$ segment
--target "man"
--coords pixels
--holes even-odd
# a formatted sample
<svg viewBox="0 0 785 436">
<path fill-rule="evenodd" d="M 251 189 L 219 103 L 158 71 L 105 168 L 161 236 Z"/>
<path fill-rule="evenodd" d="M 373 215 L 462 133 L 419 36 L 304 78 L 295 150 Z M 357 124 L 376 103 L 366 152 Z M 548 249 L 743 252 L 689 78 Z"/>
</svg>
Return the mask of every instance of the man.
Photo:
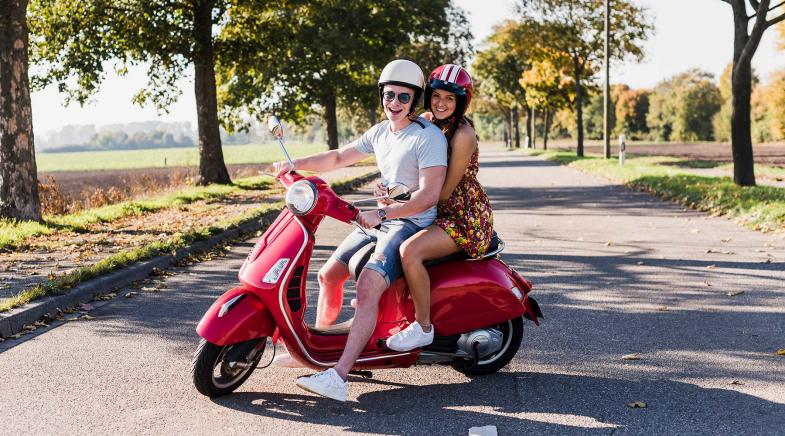
<svg viewBox="0 0 785 436">
<path fill-rule="evenodd" d="M 344 352 L 335 367 L 308 377 L 298 378 L 297 385 L 306 390 L 340 401 L 346 401 L 348 388 L 347 375 L 367 343 L 376 325 L 379 298 L 391 283 L 403 274 L 398 249 L 405 239 L 431 224 L 436 215 L 436 203 L 445 178 L 447 162 L 447 142 L 442 132 L 423 118 L 410 119 L 424 88 L 423 73 L 417 65 L 408 60 L 395 60 L 387 65 L 382 72 L 378 83 L 380 99 L 387 119 L 373 127 L 353 143 L 339 149 L 294 160 L 297 169 L 319 172 L 347 166 L 362 160 L 371 154 L 375 155 L 383 181 L 403 183 L 411 188 L 412 196 L 408 202 L 388 205 L 376 210 L 361 212 L 356 219 L 359 225 L 370 230 L 384 221 L 388 232 L 368 230 L 367 234 L 357 229 L 344 240 L 319 272 L 320 295 L 317 310 L 317 328 L 333 324 L 340 312 L 344 283 L 349 277 L 348 263 L 353 254 L 369 242 L 376 241 L 375 251 L 357 279 L 357 307 Z M 275 168 L 278 176 L 290 170 L 288 162 L 275 162 Z"/>
</svg>

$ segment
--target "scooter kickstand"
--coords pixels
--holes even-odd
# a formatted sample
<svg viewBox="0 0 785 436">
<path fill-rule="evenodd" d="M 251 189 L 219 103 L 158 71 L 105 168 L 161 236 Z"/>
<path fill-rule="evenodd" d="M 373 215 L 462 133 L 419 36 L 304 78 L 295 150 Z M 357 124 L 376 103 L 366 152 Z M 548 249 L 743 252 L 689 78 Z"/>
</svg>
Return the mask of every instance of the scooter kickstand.
<svg viewBox="0 0 785 436">
<path fill-rule="evenodd" d="M 359 376 L 366 379 L 370 379 L 374 376 L 373 375 L 372 371 L 364 370 L 352 370 L 348 372 L 350 373 L 348 374 L 353 375 Z"/>
</svg>

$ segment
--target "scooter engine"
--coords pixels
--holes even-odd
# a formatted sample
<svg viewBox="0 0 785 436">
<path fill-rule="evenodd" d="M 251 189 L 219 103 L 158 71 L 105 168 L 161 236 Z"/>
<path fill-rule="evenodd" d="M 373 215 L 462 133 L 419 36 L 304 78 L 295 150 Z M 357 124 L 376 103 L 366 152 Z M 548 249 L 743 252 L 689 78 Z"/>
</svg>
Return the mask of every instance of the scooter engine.
<svg viewBox="0 0 785 436">
<path fill-rule="evenodd" d="M 475 358 L 480 359 L 496 352 L 502 348 L 503 342 L 503 335 L 499 330 L 490 328 L 480 329 L 461 335 L 457 342 L 458 349 Z"/>
</svg>

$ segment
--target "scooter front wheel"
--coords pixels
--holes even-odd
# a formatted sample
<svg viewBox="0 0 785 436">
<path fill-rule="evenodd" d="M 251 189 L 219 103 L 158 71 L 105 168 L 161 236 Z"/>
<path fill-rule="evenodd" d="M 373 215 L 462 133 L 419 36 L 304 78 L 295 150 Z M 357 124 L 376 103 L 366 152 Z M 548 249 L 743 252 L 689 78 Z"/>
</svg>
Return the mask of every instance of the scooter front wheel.
<svg viewBox="0 0 785 436">
<path fill-rule="evenodd" d="M 210 397 L 222 396 L 232 392 L 245 382 L 257 366 L 265 348 L 267 338 L 259 338 L 235 344 L 222 346 L 216 345 L 202 339 L 195 353 L 192 364 L 192 373 L 194 385 L 199 392 Z"/>
<path fill-rule="evenodd" d="M 451 366 L 456 370 L 464 374 L 471 376 L 484 375 L 494 373 L 508 364 L 514 357 L 519 349 L 523 335 L 523 318 L 519 317 L 501 324 L 495 327 L 502 333 L 503 347 L 498 351 L 488 356 L 482 357 L 479 361 L 467 360 L 454 361 Z"/>
</svg>

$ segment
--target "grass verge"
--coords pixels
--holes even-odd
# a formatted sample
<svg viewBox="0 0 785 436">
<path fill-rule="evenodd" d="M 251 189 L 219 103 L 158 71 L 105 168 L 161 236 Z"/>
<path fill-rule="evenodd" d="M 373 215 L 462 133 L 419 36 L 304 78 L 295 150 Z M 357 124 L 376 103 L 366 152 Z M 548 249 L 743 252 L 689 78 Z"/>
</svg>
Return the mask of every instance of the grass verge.
<svg viewBox="0 0 785 436">
<path fill-rule="evenodd" d="M 543 151 L 534 151 L 529 153 L 619 182 L 636 189 L 645 191 L 662 198 L 675 201 L 688 207 L 732 218 L 746 227 L 761 231 L 785 231 L 785 188 L 765 186 L 743 187 L 734 184 L 730 177 L 710 177 L 691 174 L 689 168 L 702 167 L 695 161 L 673 157 L 657 156 L 628 157 L 624 166 L 620 166 L 617 160 L 588 156 L 580 158 L 569 152 Z"/>
<path fill-rule="evenodd" d="M 23 291 L 0 303 L 0 313 L 23 305 L 42 297 L 61 294 L 82 282 L 116 270 L 137 262 L 149 259 L 162 254 L 175 251 L 196 241 L 203 240 L 252 219 L 260 219 L 266 215 L 280 211 L 284 204 L 280 202 L 261 206 L 243 215 L 222 221 L 218 224 L 209 228 L 204 228 L 176 234 L 164 241 L 157 241 L 135 249 L 117 253 L 103 259 L 93 265 L 77 269 L 67 274 L 57 277 L 53 277 L 45 282 L 34 287 Z"/>
<path fill-rule="evenodd" d="M 145 199 L 134 200 L 82 211 L 73 214 L 54 216 L 45 216 L 42 223 L 5 220 L 0 221 L 0 250 L 13 248 L 26 238 L 41 235 L 47 235 L 60 229 L 79 231 L 86 231 L 88 225 L 100 222 L 110 222 L 128 216 L 152 212 L 178 205 L 186 204 L 202 200 L 220 198 L 244 190 L 259 190 L 268 189 L 272 186 L 273 180 L 270 176 L 255 176 L 243 179 L 239 179 L 232 185 L 211 185 L 203 187 L 188 187 L 173 193 Z"/>
</svg>

